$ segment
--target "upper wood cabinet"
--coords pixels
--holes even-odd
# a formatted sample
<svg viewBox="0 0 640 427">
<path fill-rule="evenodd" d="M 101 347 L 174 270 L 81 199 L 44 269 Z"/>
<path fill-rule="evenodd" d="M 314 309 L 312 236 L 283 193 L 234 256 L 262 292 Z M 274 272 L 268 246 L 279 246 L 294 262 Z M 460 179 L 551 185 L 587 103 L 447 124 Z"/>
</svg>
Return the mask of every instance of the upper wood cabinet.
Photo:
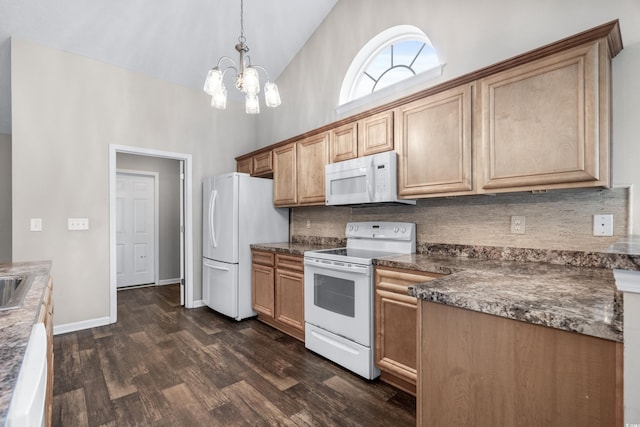
<svg viewBox="0 0 640 427">
<path fill-rule="evenodd" d="M 601 39 L 480 79 L 479 86 L 480 115 L 477 122 L 483 158 L 479 179 L 479 191 L 484 192 L 511 191 L 609 185 L 610 60 L 606 39 Z"/>
<path fill-rule="evenodd" d="M 329 130 L 330 152 L 330 158 L 332 163 L 355 158 L 358 157 L 358 122 L 354 122 Z"/>
<path fill-rule="evenodd" d="M 408 197 L 427 197 L 431 195 L 441 195 L 468 192 L 472 189 L 472 164 L 471 139 L 472 119 L 471 115 L 472 105 L 472 84 L 466 84 L 399 107 L 395 111 L 395 145 L 399 154 L 398 177 L 398 195 Z"/>
<path fill-rule="evenodd" d="M 274 177 L 274 206 L 291 206 L 297 204 L 297 189 L 296 144 L 292 143 L 287 145 L 276 148 L 273 151 Z"/>
<path fill-rule="evenodd" d="M 273 149 L 274 179 L 274 205 L 282 206 L 325 205 L 325 165 L 329 163 L 329 132 L 324 132 L 277 148 Z"/>
<path fill-rule="evenodd" d="M 330 158 L 332 163 L 336 162 L 392 150 L 394 149 L 393 118 L 393 110 L 389 110 L 363 118 L 355 122 L 348 123 L 344 125 L 329 130 L 330 138 Z"/>
<path fill-rule="evenodd" d="M 358 133 L 357 137 L 358 143 L 358 156 L 364 156 L 381 152 L 394 150 L 394 134 L 393 111 L 389 110 L 366 117 L 358 121 Z"/>
<path fill-rule="evenodd" d="M 271 177 L 273 174 L 273 152 L 271 150 L 256 154 L 250 157 L 244 158 L 237 161 L 237 172 L 243 173 L 247 173 L 253 176 L 264 177 Z"/>
<path fill-rule="evenodd" d="M 398 172 L 398 193 L 401 198 L 422 198 L 474 194 L 586 187 L 608 187 L 611 183 L 610 119 L 611 115 L 611 60 L 622 50 L 619 22 L 613 21 L 459 77 L 377 108 L 309 132 L 313 136 L 294 138 L 274 146 L 272 163 L 276 180 L 274 202 L 279 206 L 322 205 L 325 199 L 324 168 L 326 164 L 394 149 L 399 153 Z M 249 166 L 242 157 L 238 162 L 238 170 L 250 169 L 255 174 L 268 159 L 257 159 L 255 153 Z"/>
<path fill-rule="evenodd" d="M 324 132 L 320 134 L 308 137 L 296 143 L 297 183 L 297 200 L 299 205 L 325 205 L 325 165 L 329 163 L 329 132 Z"/>
<path fill-rule="evenodd" d="M 252 157 L 253 168 L 252 175 L 257 176 L 270 176 L 273 172 L 273 151 L 267 151 L 262 153 L 257 154 Z"/>
<path fill-rule="evenodd" d="M 252 174 L 253 170 L 253 159 L 254 158 L 251 157 L 243 159 L 237 161 L 237 169 L 236 169 L 238 173 L 243 173 Z"/>
</svg>

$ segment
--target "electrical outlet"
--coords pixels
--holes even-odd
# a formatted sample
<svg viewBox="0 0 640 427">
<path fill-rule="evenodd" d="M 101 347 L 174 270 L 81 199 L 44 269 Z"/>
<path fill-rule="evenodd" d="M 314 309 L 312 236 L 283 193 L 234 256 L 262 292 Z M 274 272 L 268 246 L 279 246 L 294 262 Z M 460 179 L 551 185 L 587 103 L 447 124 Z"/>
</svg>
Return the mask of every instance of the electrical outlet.
<svg viewBox="0 0 640 427">
<path fill-rule="evenodd" d="M 83 230 L 88 230 L 89 228 L 89 219 L 87 218 L 68 218 L 68 230 L 76 231 Z"/>
<path fill-rule="evenodd" d="M 525 234 L 525 216 L 511 216 L 511 233 L 514 234 Z"/>
<path fill-rule="evenodd" d="M 311 223 L 310 219 L 307 219 L 306 224 L 306 228 L 309 229 L 311 228 Z"/>
<path fill-rule="evenodd" d="M 613 214 L 603 214 L 601 215 L 594 215 L 593 230 L 593 236 L 613 236 Z"/>
</svg>

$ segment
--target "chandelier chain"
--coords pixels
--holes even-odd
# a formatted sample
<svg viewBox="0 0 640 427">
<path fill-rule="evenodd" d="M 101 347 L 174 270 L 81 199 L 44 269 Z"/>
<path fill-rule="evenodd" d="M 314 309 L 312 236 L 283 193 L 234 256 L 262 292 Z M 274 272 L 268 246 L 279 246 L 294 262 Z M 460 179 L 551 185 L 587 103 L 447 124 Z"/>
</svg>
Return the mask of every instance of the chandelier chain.
<svg viewBox="0 0 640 427">
<path fill-rule="evenodd" d="M 239 39 L 238 39 L 241 43 L 245 43 L 246 42 L 246 38 L 244 36 L 244 31 L 243 12 L 243 0 L 241 0 L 240 17 L 240 23 L 241 29 L 240 34 L 241 32 Z"/>
</svg>

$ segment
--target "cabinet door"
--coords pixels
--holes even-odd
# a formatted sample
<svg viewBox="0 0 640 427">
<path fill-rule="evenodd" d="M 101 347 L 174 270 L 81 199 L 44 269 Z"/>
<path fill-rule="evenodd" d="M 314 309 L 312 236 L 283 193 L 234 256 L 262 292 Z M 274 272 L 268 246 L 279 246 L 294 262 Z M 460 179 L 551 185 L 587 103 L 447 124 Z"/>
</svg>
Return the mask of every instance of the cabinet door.
<svg viewBox="0 0 640 427">
<path fill-rule="evenodd" d="M 294 143 L 273 149 L 274 179 L 274 206 L 291 206 L 296 205 L 297 201 L 296 159 L 296 145 Z"/>
<path fill-rule="evenodd" d="M 303 273 L 295 271 L 284 270 L 278 269 L 276 279 L 276 294 L 275 317 L 276 320 L 289 326 L 299 331 L 304 335 L 304 284 Z"/>
<path fill-rule="evenodd" d="M 381 152 L 393 150 L 394 146 L 393 131 L 393 111 L 386 111 L 361 119 L 358 123 L 358 156 L 364 156 Z"/>
<path fill-rule="evenodd" d="M 497 189 L 521 190 L 608 185 L 609 180 L 608 141 L 609 118 L 608 103 L 609 73 L 606 47 L 602 41 L 582 46 L 490 76 L 480 81 L 480 97 L 482 105 L 481 130 L 483 162 L 481 189 L 491 192 Z"/>
<path fill-rule="evenodd" d="M 399 154 L 399 195 L 410 197 L 425 197 L 447 193 L 459 193 L 472 190 L 471 125 L 471 85 L 463 85 L 402 106 L 397 109 L 395 118 L 396 144 Z"/>
<path fill-rule="evenodd" d="M 330 135 L 330 150 L 331 163 L 350 159 L 358 157 L 358 142 L 357 138 L 358 132 L 357 122 L 353 122 L 329 131 Z"/>
<path fill-rule="evenodd" d="M 272 151 L 268 151 L 264 153 L 257 154 L 252 158 L 253 162 L 253 171 L 252 175 L 257 176 L 264 176 L 273 173 L 273 155 Z"/>
<path fill-rule="evenodd" d="M 410 393 L 415 394 L 417 377 L 417 299 L 408 295 L 408 287 L 413 284 L 433 279 L 433 275 L 426 275 L 403 271 L 377 268 L 375 275 L 375 363 L 382 372 L 381 377 L 384 381 L 388 382 Z"/>
<path fill-rule="evenodd" d="M 243 159 L 237 161 L 237 172 L 251 174 L 252 172 L 252 159 L 250 156 L 249 158 Z"/>
<path fill-rule="evenodd" d="M 274 267 L 253 263 L 252 266 L 252 306 L 254 311 L 263 315 L 270 317 L 274 317 Z"/>
<path fill-rule="evenodd" d="M 422 300 L 419 307 L 420 342 L 419 351 L 419 380 L 417 402 L 417 426 L 510 426 L 527 427 L 550 426 L 622 426 L 623 403 L 622 364 L 623 344 L 594 337 Z"/>
<path fill-rule="evenodd" d="M 298 205 L 325 205 L 325 165 L 329 163 L 329 136 L 328 132 L 324 132 L 307 138 L 296 143 L 297 169 L 297 177 Z"/>
</svg>

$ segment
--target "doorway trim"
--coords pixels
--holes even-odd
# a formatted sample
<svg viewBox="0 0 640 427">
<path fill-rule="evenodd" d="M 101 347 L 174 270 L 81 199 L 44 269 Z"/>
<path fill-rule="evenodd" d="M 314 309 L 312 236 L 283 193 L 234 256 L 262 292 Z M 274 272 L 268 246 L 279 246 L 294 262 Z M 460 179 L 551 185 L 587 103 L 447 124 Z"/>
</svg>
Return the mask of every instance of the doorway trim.
<svg viewBox="0 0 640 427">
<path fill-rule="evenodd" d="M 154 279 L 153 281 L 154 285 L 158 285 L 159 281 L 159 248 L 160 244 L 159 235 L 159 176 L 158 172 L 136 170 L 122 169 L 116 168 L 116 179 L 119 174 L 128 175 L 151 177 L 154 179 L 154 231 L 153 229 L 154 237 Z M 116 213 L 116 221 L 117 219 L 117 211 Z"/>
<path fill-rule="evenodd" d="M 117 153 L 124 153 L 179 160 L 184 161 L 185 189 L 184 198 L 185 220 L 184 246 L 185 286 L 185 308 L 194 308 L 193 291 L 194 280 L 193 273 L 193 243 L 192 168 L 192 155 L 188 154 L 172 152 L 129 146 L 109 144 L 109 246 L 110 260 L 109 264 L 110 302 L 110 323 L 115 323 L 117 319 L 117 270 L 116 247 L 116 189 Z"/>
</svg>

